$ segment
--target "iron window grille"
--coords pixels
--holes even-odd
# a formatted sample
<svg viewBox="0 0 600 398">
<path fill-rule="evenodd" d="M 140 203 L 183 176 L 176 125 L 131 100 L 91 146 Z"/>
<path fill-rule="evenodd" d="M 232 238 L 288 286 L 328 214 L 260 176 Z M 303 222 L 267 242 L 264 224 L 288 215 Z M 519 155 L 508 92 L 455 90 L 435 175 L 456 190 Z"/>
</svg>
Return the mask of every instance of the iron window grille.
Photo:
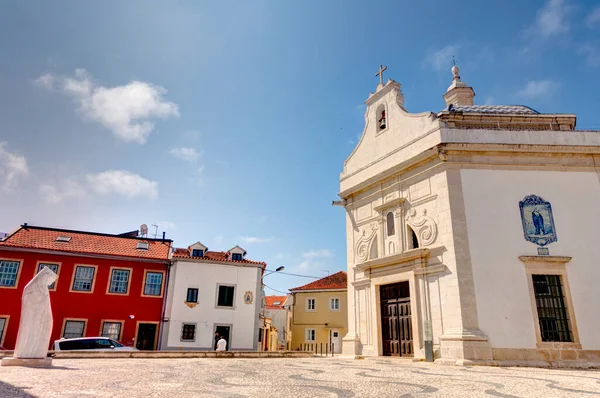
<svg viewBox="0 0 600 398">
<path fill-rule="evenodd" d="M 569 326 L 569 320 L 560 275 L 532 275 L 537 310 L 542 342 L 573 342 L 572 333 Z"/>
<path fill-rule="evenodd" d="M 83 337 L 83 334 L 85 326 L 85 321 L 66 321 L 63 336 L 65 338 L 76 338 Z"/>
<path fill-rule="evenodd" d="M 104 322 L 102 327 L 102 331 L 101 336 L 103 337 L 107 337 L 117 341 L 120 339 L 121 329 L 121 323 L 117 322 Z"/>
<path fill-rule="evenodd" d="M 181 340 L 184 341 L 194 341 L 195 339 L 195 333 L 196 325 L 194 324 L 183 324 L 182 327 L 182 331 Z"/>
</svg>

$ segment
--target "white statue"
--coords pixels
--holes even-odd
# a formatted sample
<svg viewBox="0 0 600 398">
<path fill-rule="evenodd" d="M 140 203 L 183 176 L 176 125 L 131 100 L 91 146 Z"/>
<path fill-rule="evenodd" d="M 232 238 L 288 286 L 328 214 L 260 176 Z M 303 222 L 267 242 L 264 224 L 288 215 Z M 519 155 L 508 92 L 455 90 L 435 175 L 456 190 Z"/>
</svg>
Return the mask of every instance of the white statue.
<svg viewBox="0 0 600 398">
<path fill-rule="evenodd" d="M 23 291 L 20 324 L 14 354 L 14 358 L 46 358 L 52 331 L 53 321 L 48 286 L 56 281 L 57 275 L 47 267 L 44 267 L 25 287 Z"/>
</svg>

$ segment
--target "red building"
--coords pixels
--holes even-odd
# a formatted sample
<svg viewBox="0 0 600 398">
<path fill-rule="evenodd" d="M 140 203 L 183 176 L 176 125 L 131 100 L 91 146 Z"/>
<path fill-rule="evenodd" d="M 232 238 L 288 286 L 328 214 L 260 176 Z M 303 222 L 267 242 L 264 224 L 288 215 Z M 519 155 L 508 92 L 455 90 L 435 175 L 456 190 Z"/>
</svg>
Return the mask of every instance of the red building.
<svg viewBox="0 0 600 398">
<path fill-rule="evenodd" d="M 169 260 L 172 241 L 163 239 L 150 239 L 137 237 L 137 231 L 127 234 L 117 235 L 29 226 L 25 224 L 0 241 L 0 345 L 14 350 L 20 321 L 21 298 L 24 287 L 45 265 L 58 274 L 58 279 L 49 289 L 54 322 L 51 343 L 62 337 L 105 336 L 113 338 L 127 345 L 143 349 L 157 349 L 168 279 Z"/>
</svg>

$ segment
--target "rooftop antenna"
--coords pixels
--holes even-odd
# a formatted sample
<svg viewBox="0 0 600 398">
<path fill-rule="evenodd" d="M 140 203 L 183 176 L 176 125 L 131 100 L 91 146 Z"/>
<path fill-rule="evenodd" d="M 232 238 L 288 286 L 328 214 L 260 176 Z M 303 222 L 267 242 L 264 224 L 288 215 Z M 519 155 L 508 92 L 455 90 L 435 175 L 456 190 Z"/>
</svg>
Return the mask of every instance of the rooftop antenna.
<svg viewBox="0 0 600 398">
<path fill-rule="evenodd" d="M 146 224 L 142 224 L 140 227 L 140 236 L 143 237 L 147 237 L 148 231 L 148 226 Z"/>
<path fill-rule="evenodd" d="M 322 272 L 326 272 L 328 277 L 330 275 L 330 271 L 328 270 L 322 270 Z"/>
<path fill-rule="evenodd" d="M 455 55 L 453 55 L 453 60 L 452 58 L 453 64 L 453 66 L 456 66 L 455 57 Z"/>
<path fill-rule="evenodd" d="M 154 238 L 155 239 L 157 238 L 158 234 L 158 225 L 154 224 L 151 225 L 154 227 L 155 227 Z"/>
</svg>

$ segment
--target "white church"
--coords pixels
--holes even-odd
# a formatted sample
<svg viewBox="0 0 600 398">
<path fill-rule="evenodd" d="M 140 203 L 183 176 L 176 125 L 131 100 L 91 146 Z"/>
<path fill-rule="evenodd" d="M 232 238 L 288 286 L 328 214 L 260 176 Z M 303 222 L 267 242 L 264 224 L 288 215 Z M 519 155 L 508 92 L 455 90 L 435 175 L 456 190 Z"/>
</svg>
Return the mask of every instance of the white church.
<svg viewBox="0 0 600 398">
<path fill-rule="evenodd" d="M 349 331 L 343 340 L 343 354 L 353 356 L 403 356 L 450 364 L 502 364 L 552 366 L 587 366 L 600 364 L 600 232 L 600 131 L 577 131 L 575 114 L 544 114 L 522 105 L 506 106 L 474 105 L 475 90 L 462 81 L 455 65 L 452 83 L 443 97 L 446 105 L 441 112 L 410 113 L 406 110 L 400 84 L 390 79 L 384 85 L 380 66 L 380 83 L 366 101 L 365 127 L 359 143 L 347 159 L 340 177 L 340 200 L 333 203 L 345 207 L 347 224 Z"/>
</svg>

